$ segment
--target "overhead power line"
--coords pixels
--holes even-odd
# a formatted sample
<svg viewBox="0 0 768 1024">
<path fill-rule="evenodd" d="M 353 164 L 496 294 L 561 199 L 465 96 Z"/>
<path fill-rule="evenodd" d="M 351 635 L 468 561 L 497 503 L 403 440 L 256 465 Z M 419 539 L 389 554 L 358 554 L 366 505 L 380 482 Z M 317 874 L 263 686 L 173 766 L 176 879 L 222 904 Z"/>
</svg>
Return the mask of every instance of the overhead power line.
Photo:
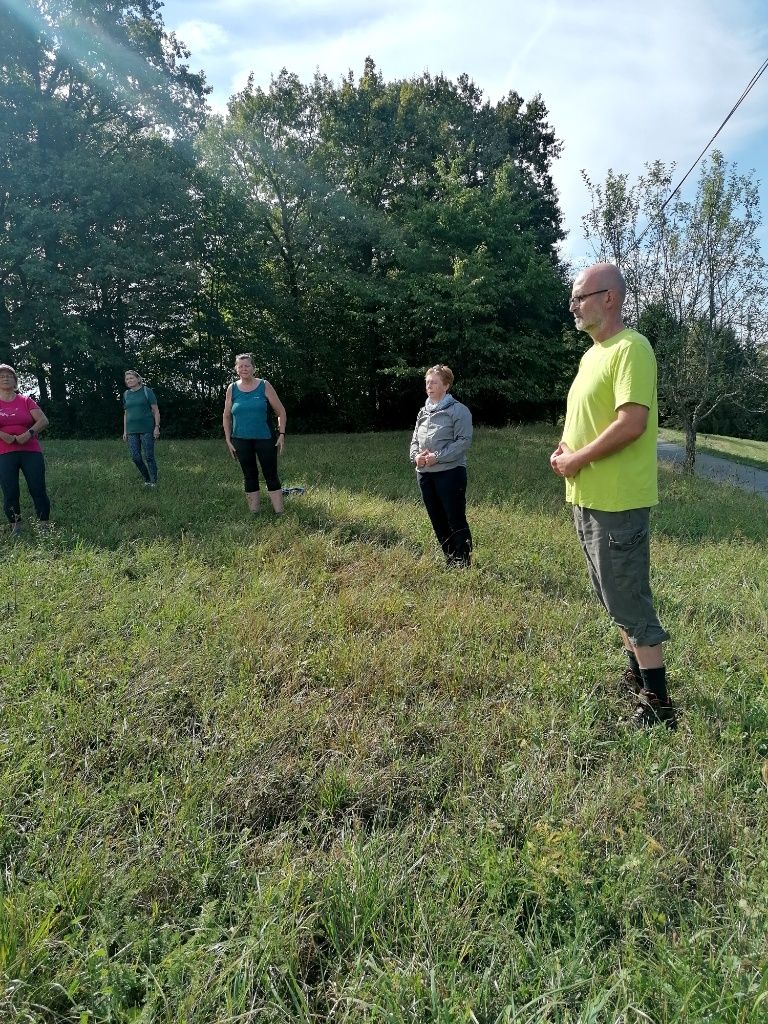
<svg viewBox="0 0 768 1024">
<path fill-rule="evenodd" d="M 687 179 L 728 122 L 735 113 L 768 68 L 768 58 L 766 58 L 758 68 L 729 112 L 706 144 L 681 180 L 662 205 L 656 216 L 660 218 L 664 210 L 669 203 L 680 190 Z M 653 222 L 652 220 L 646 227 L 632 248 L 637 248 Z"/>
<path fill-rule="evenodd" d="M 680 189 L 688 177 L 741 104 L 755 85 L 764 72 L 768 69 L 768 58 L 766 58 L 754 75 L 736 102 L 718 128 L 699 154 L 676 188 L 665 202 L 669 202 Z"/>
</svg>

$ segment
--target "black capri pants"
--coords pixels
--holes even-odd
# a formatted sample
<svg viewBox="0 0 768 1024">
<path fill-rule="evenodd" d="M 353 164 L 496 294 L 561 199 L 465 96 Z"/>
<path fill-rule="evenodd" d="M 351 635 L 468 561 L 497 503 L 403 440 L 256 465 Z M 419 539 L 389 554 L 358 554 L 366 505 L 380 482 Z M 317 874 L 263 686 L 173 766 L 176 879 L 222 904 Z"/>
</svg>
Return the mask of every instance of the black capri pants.
<svg viewBox="0 0 768 1024">
<path fill-rule="evenodd" d="M 244 488 L 246 493 L 252 493 L 259 490 L 259 480 L 258 463 L 260 463 L 268 492 L 280 490 L 282 486 L 277 471 L 277 449 L 273 438 L 265 439 L 246 439 L 233 437 L 231 438 L 244 478 Z"/>
</svg>

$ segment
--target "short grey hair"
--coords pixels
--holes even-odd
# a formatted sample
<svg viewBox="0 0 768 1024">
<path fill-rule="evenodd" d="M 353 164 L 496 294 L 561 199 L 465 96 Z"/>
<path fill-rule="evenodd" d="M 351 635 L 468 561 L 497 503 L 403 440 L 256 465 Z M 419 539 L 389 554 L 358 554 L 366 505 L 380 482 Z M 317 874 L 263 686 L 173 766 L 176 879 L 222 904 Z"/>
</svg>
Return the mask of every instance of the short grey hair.
<svg viewBox="0 0 768 1024">
<path fill-rule="evenodd" d="M 427 376 L 431 374 L 439 376 L 446 388 L 450 388 L 454 381 L 454 375 L 450 367 L 444 364 L 437 364 L 427 369 L 425 376 Z"/>
</svg>

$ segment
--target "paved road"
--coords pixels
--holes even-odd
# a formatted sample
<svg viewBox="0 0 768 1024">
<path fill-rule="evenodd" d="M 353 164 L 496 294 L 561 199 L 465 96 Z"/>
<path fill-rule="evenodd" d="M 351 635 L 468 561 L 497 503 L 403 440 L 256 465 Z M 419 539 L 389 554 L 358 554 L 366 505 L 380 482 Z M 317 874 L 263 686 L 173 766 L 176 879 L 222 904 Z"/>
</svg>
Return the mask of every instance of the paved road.
<svg viewBox="0 0 768 1024">
<path fill-rule="evenodd" d="M 703 452 L 697 452 L 695 463 L 696 476 L 734 485 L 759 494 L 768 499 L 768 470 L 759 469 L 734 462 L 726 458 L 717 457 Z M 658 455 L 661 460 L 682 465 L 684 461 L 684 449 L 679 445 L 661 440 L 658 444 Z"/>
</svg>

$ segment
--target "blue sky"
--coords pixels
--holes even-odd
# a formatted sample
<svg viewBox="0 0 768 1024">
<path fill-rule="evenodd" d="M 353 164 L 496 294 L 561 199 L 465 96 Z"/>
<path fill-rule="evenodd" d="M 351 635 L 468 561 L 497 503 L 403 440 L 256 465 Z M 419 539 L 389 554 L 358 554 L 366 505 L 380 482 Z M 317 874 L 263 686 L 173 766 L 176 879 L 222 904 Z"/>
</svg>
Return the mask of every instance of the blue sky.
<svg viewBox="0 0 768 1024">
<path fill-rule="evenodd" d="M 351 68 L 358 76 L 369 54 L 387 80 L 428 71 L 454 77 L 465 71 L 493 102 L 513 89 L 526 98 L 540 92 L 565 151 L 553 170 L 569 235 L 563 250 L 565 257 L 580 261 L 586 251 L 579 222 L 589 203 L 579 171 L 584 167 L 592 180 L 602 180 L 608 168 L 637 175 L 647 160 L 676 161 L 680 179 L 768 54 L 768 0 L 505 0 L 376 0 L 165 0 L 163 20 L 191 48 L 193 69 L 203 68 L 213 91 L 211 103 L 220 109 L 253 71 L 256 83 L 265 86 L 283 66 L 309 82 L 316 69 L 337 80 Z M 767 71 L 715 143 L 742 173 L 754 171 L 760 182 L 762 214 L 768 221 L 768 75 Z M 763 226 L 763 252 L 768 257 L 768 227 Z"/>
</svg>

